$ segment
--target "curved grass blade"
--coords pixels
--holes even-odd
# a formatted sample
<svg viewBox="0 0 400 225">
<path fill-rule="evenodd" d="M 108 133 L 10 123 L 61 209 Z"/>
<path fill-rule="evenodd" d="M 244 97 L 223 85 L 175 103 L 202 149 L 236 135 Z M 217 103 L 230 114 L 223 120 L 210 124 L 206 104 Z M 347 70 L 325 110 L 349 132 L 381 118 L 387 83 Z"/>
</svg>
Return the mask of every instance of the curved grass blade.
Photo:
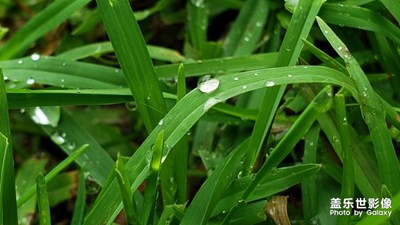
<svg viewBox="0 0 400 225">
<path fill-rule="evenodd" d="M 400 170 L 398 161 L 391 138 L 389 131 L 386 125 L 385 114 L 386 114 L 381 101 L 377 94 L 374 91 L 361 68 L 344 44 L 334 33 L 322 19 L 317 18 L 317 21 L 323 33 L 334 49 L 344 61 L 351 77 L 354 81 L 358 92 L 360 109 L 364 120 L 369 129 L 371 136 L 378 165 L 379 174 L 382 181 L 382 185 L 386 185 L 391 193 L 398 193 L 400 186 L 400 181 L 396 178 L 400 177 Z"/>
<path fill-rule="evenodd" d="M 38 211 L 39 216 L 39 220 L 41 225 L 50 225 L 51 223 L 50 210 L 49 197 L 47 191 L 47 185 L 45 179 L 45 178 L 42 173 L 39 173 L 39 174 L 36 179 L 36 191 L 37 195 L 38 205 L 39 213 Z"/>
<path fill-rule="evenodd" d="M 356 6 L 346 5 L 342 4 L 326 3 L 321 9 L 319 15 L 322 19 L 328 23 L 343 26 L 366 30 L 384 34 L 386 36 L 396 43 L 400 45 L 400 28 L 397 27 L 387 19 L 383 17 L 377 13 L 371 10 L 364 8 Z"/>
<path fill-rule="evenodd" d="M 14 163 L 12 147 L 11 143 L 7 142 L 11 139 L 11 134 L 9 121 L 8 106 L 5 86 L 3 72 L 2 68 L 0 66 L 0 137 L 1 141 L 0 150 L 0 223 L 13 225 L 18 223 L 17 209 L 16 204 L 15 177 L 14 170 Z"/>
<path fill-rule="evenodd" d="M 134 16 L 129 3 L 127 0 L 114 1 L 102 0 L 96 0 L 98 6 L 102 14 L 103 21 L 117 57 L 125 76 L 128 85 L 135 99 L 137 106 L 148 132 L 154 129 L 158 122 L 164 115 L 166 111 L 165 105 L 159 85 L 158 80 L 138 24 Z"/>
<path fill-rule="evenodd" d="M 206 32 L 208 24 L 208 18 L 206 6 L 204 1 L 191 0 L 187 1 L 188 24 L 189 32 L 188 32 L 191 44 L 197 52 L 197 58 L 201 58 L 201 54 L 203 51 L 204 46 L 207 40 L 207 36 Z"/>
<path fill-rule="evenodd" d="M 6 60 L 15 57 L 21 56 L 33 42 L 45 34 L 53 29 L 73 14 L 73 13 L 86 4 L 90 2 L 90 0 L 77 0 L 73 1 L 67 0 L 60 0 L 54 2 L 36 16 L 26 24 L 11 37 L 0 49 L 0 60 Z"/>
<path fill-rule="evenodd" d="M 22 58 L 17 60 L 3 61 L 0 64 L 3 68 L 5 77 L 10 81 L 22 87 L 28 87 L 27 81 L 29 80 L 39 84 L 45 84 L 65 88 L 85 89 L 114 88 L 126 87 L 125 75 L 120 69 L 87 63 L 72 61 L 55 57 L 41 56 L 38 61 L 31 58 Z M 243 57 L 231 57 L 219 59 L 214 59 L 184 63 L 186 77 L 200 76 L 206 74 L 224 73 L 245 71 L 273 67 L 276 60 L 277 54 L 275 53 L 262 54 Z M 161 66 L 155 67 L 158 78 L 168 78 L 175 77 L 179 65 L 175 64 Z"/>
<path fill-rule="evenodd" d="M 167 157 L 169 151 L 188 131 L 199 119 L 203 115 L 214 105 L 235 96 L 258 89 L 264 88 L 267 82 L 270 86 L 272 80 L 275 85 L 291 83 L 309 83 L 320 82 L 333 83 L 345 87 L 350 93 L 357 94 L 351 79 L 347 76 L 335 70 L 326 67 L 310 66 L 304 68 L 303 66 L 287 67 L 275 68 L 251 71 L 218 77 L 219 83 L 219 87 L 214 91 L 210 93 L 202 93 L 198 88 L 189 93 L 176 104 L 163 119 L 163 123 L 155 128 L 156 129 L 152 132 L 126 164 L 126 169 L 129 174 L 133 174 L 138 177 L 130 187 L 135 190 L 144 179 L 138 176 L 147 173 L 146 161 L 145 159 L 153 144 L 158 133 L 163 129 L 165 133 L 165 144 L 166 148 L 163 157 Z M 102 190 L 101 195 L 93 206 L 87 216 L 84 224 L 101 224 L 107 222 L 120 205 L 121 199 L 116 198 L 114 193 L 118 191 L 117 183 L 112 181 L 112 184 Z"/>
</svg>

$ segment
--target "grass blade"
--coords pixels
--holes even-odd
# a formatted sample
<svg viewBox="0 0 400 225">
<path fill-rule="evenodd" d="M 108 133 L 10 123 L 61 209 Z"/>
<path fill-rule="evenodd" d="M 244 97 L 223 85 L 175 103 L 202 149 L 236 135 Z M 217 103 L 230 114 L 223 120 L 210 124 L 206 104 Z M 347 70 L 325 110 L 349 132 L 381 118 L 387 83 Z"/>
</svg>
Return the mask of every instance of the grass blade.
<svg viewBox="0 0 400 225">
<path fill-rule="evenodd" d="M 7 141 L 11 139 L 11 134 L 9 121 L 8 106 L 6 94 L 6 90 L 4 80 L 3 72 L 0 66 L 0 137 L 2 144 L 0 150 L 0 212 L 0 223 L 13 225 L 18 223 L 17 209 L 16 204 L 15 179 L 14 168 L 14 163 L 12 149 L 11 144 Z"/>
<path fill-rule="evenodd" d="M 86 204 L 86 181 L 85 172 L 83 168 L 80 169 L 79 178 L 79 182 L 78 186 L 77 195 L 75 202 L 74 209 L 74 213 L 71 220 L 71 224 L 74 225 L 79 225 L 83 223 Z"/>
<path fill-rule="evenodd" d="M 47 174 L 46 173 L 45 179 L 46 183 L 50 181 L 51 180 L 65 168 L 70 164 L 88 148 L 88 145 L 84 145 L 79 148 L 72 154 L 65 159 L 54 168 Z M 35 191 L 35 186 L 33 186 L 27 190 L 18 200 L 18 206 L 20 206 L 23 204 L 34 195 Z"/>
<path fill-rule="evenodd" d="M 127 223 L 130 224 L 140 225 L 141 224 L 139 219 L 138 214 L 136 207 L 137 206 L 133 203 L 134 197 L 133 199 L 133 194 L 129 184 L 130 184 L 129 179 L 124 167 L 124 164 L 120 155 L 119 155 L 117 160 L 116 162 L 116 166 L 115 171 L 118 182 L 119 185 L 125 212 L 126 218 Z"/>
<path fill-rule="evenodd" d="M 382 2 L 385 6 L 390 12 L 394 17 L 397 21 L 399 25 L 400 23 L 400 1 L 398 0 L 382 0 Z"/>
<path fill-rule="evenodd" d="M 351 79 L 347 76 L 335 70 L 329 68 L 323 67 L 308 66 L 307 68 L 301 67 L 286 67 L 257 70 L 217 77 L 221 85 L 212 93 L 202 93 L 198 88 L 189 93 L 176 104 L 163 119 L 163 123 L 155 128 L 156 129 L 152 132 L 126 164 L 126 169 L 128 173 L 137 178 L 131 188 L 135 190 L 144 179 L 143 175 L 147 173 L 146 162 L 145 158 L 155 141 L 156 136 L 161 130 L 165 130 L 165 144 L 166 148 L 163 157 L 167 156 L 170 149 L 166 146 L 173 147 L 181 139 L 201 116 L 208 111 L 211 107 L 219 102 L 224 101 L 232 97 L 251 91 L 264 88 L 267 81 L 274 81 L 275 85 L 291 83 L 305 83 L 324 82 L 333 83 L 345 87 L 351 93 L 356 94 Z M 85 224 L 101 224 L 107 222 L 118 208 L 121 200 L 116 198 L 114 193 L 119 190 L 115 181 L 109 187 L 103 188 L 101 196 L 91 209 L 86 218 Z M 293 77 L 287 77 L 289 73 Z M 237 81 L 233 78 L 239 78 Z"/>
<path fill-rule="evenodd" d="M 57 26 L 73 14 L 77 10 L 82 7 L 86 4 L 90 2 L 90 0 L 78 0 L 74 1 L 66 0 L 60 0 L 53 3 L 31 20 L 14 34 L 0 49 L 0 60 L 4 60 L 9 59 L 15 57 L 21 56 L 33 42 Z"/>
<path fill-rule="evenodd" d="M 317 191 L 317 178 L 315 175 L 303 180 L 301 184 L 302 197 L 302 201 L 304 220 L 306 223 L 312 221 L 312 218 L 316 216 L 318 212 L 317 211 L 318 200 Z M 319 126 L 313 125 L 305 135 L 305 144 L 304 150 L 303 163 L 317 163 L 317 157 L 318 141 L 320 130 Z"/>
<path fill-rule="evenodd" d="M 266 18 L 268 17 L 268 5 L 267 1 L 263 0 L 250 0 L 245 2 L 239 13 L 238 17 L 233 24 L 231 29 L 227 36 L 223 47 L 225 56 L 231 56 L 248 55 L 252 53 L 260 37 L 264 27 Z"/>
<path fill-rule="evenodd" d="M 386 185 L 391 193 L 398 193 L 400 186 L 400 181 L 396 178 L 400 177 L 400 170 L 394 148 L 389 131 L 386 125 L 385 115 L 380 98 L 375 93 L 361 68 L 357 62 L 352 56 L 348 49 L 344 44 L 334 33 L 322 19 L 318 18 L 316 19 L 323 33 L 338 54 L 345 62 L 350 75 L 355 82 L 359 97 L 359 103 L 363 118 L 370 131 L 371 136 L 377 160 L 379 173 L 383 185 Z"/>
<path fill-rule="evenodd" d="M 316 1 L 299 1 L 296 9 L 293 15 L 284 39 L 281 46 L 276 64 L 276 66 L 291 66 L 295 65 L 298 57 L 303 46 L 302 39 L 307 37 L 320 8 L 324 2 L 323 0 L 318 0 Z M 285 86 L 275 87 L 268 89 L 263 97 L 262 104 L 258 114 L 257 118 L 250 141 L 249 148 L 249 153 L 245 159 L 245 168 L 253 168 L 252 171 L 257 171 L 256 163 L 257 156 L 260 152 L 261 147 L 270 128 L 278 105 L 282 97 Z"/>
<path fill-rule="evenodd" d="M 38 202 L 38 206 L 39 212 L 38 211 L 39 217 L 40 225 L 51 225 L 50 208 L 49 199 L 47 191 L 47 186 L 45 178 L 42 173 L 39 173 L 39 174 L 36 179 L 36 190 Z"/>
<path fill-rule="evenodd" d="M 353 156 L 351 146 L 351 142 L 346 113 L 345 98 L 343 94 L 337 94 L 335 97 L 335 105 L 337 122 L 339 133 L 339 139 L 342 146 L 342 159 L 343 169 L 342 182 L 341 199 L 350 198 L 354 198 L 354 175 Z M 338 217 L 336 224 L 341 225 L 350 224 L 351 217 L 345 216 L 342 217 Z M 351 210 L 347 209 L 350 213 L 351 213 Z"/>
<path fill-rule="evenodd" d="M 148 53 L 147 48 L 139 27 L 131 9 L 129 2 L 126 0 L 117 1 L 97 0 L 98 7 L 102 13 L 103 21 L 117 57 L 125 76 L 126 80 L 138 107 L 139 111 L 149 133 L 158 123 L 164 115 L 166 111 L 165 105 L 153 65 Z M 135 48 L 134 52 L 132 49 L 133 45 Z M 139 84 L 147 84 L 145 85 L 137 85 Z"/>
</svg>

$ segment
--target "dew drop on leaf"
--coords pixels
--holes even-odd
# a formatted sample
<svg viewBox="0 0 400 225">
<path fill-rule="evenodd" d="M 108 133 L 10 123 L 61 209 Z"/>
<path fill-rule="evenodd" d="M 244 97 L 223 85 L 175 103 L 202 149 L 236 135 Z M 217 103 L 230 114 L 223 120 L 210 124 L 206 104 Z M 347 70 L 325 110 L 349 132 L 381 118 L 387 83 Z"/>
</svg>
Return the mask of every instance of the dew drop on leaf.
<svg viewBox="0 0 400 225">
<path fill-rule="evenodd" d="M 31 55 L 31 59 L 34 61 L 36 61 L 40 59 L 40 55 L 36 53 L 35 53 Z"/>
<path fill-rule="evenodd" d="M 265 84 L 266 87 L 273 87 L 275 85 L 274 81 L 267 81 Z"/>
<path fill-rule="evenodd" d="M 218 79 L 214 78 L 210 78 L 212 77 L 208 75 L 204 77 L 203 77 L 200 81 L 198 85 L 199 90 L 204 93 L 210 93 L 214 91 L 218 88 L 220 83 Z"/>
</svg>

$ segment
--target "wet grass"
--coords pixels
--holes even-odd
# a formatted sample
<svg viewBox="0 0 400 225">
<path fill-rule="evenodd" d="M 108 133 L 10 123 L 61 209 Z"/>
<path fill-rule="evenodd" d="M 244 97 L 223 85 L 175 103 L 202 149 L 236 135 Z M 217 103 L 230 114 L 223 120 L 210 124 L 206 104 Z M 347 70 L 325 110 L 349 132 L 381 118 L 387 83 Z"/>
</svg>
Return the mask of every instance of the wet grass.
<svg viewBox="0 0 400 225">
<path fill-rule="evenodd" d="M 400 54 L 399 1 L 300 1 L 294 6 L 292 1 L 238 0 L 232 1 L 168 0 L 135 2 L 107 0 L 59 0 L 54 2 L 42 1 L 26 1 L 1 5 L 2 21 L 13 21 L 0 30 L 3 37 L 0 49 L 0 139 L 1 179 L 0 224 L 188 224 L 286 224 L 373 224 L 400 224 L 398 213 L 400 206 L 398 157 L 400 129 L 398 113 L 400 104 L 399 77 Z M 333 199 L 343 199 L 359 199 L 391 199 L 390 209 L 382 207 L 374 212 L 390 211 L 391 215 L 353 215 L 355 210 L 342 208 L 349 216 L 330 216 Z"/>
</svg>

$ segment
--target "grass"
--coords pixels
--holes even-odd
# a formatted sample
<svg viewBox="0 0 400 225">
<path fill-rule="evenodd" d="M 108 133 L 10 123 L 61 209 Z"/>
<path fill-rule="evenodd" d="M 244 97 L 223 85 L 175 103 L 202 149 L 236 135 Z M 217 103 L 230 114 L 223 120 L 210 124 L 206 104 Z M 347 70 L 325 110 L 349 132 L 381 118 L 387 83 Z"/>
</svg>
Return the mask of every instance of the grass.
<svg viewBox="0 0 400 225">
<path fill-rule="evenodd" d="M 221 1 L 177 0 L 142 1 L 114 0 L 80 1 L 53 1 L 43 0 L 0 3 L 1 21 L 11 21 L 1 31 L 0 70 L 0 224 L 167 224 L 274 224 L 278 220 L 293 224 L 399 224 L 400 194 L 400 171 L 398 158 L 400 125 L 398 113 L 400 109 L 399 75 L 400 51 L 399 1 L 342 1 L 330 0 L 307 1 L 225 0 Z M 390 211 L 391 215 L 368 215 L 366 208 L 360 216 L 353 214 L 360 208 L 343 208 L 350 216 L 332 216 L 332 201 L 336 199 L 357 199 L 371 199 L 391 199 L 391 206 L 387 209 L 382 205 L 373 212 Z M 281 196 L 287 196 L 288 203 L 275 203 Z"/>
</svg>

